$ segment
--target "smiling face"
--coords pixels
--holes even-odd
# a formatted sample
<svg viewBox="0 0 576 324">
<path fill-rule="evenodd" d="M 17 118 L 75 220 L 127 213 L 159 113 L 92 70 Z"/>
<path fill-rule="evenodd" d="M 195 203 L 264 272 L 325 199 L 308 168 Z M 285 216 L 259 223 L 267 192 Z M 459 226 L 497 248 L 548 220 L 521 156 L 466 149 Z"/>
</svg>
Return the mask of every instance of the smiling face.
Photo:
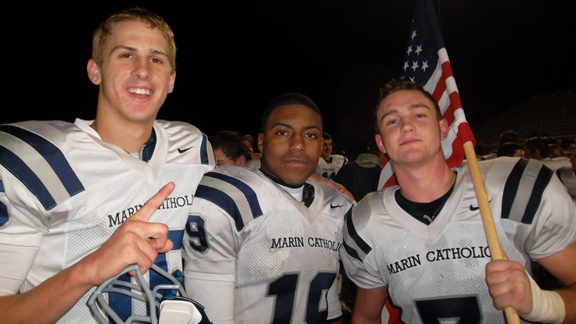
<svg viewBox="0 0 576 324">
<path fill-rule="evenodd" d="M 443 119 L 439 121 L 433 102 L 417 90 L 403 90 L 388 95 L 380 104 L 376 114 L 379 133 L 376 137 L 377 145 L 381 151 L 388 154 L 394 165 L 408 165 L 426 162 L 433 158 L 444 157 L 440 141 L 446 137 L 448 129 L 447 121 Z"/>
<path fill-rule="evenodd" d="M 322 145 L 322 121 L 320 116 L 312 109 L 302 105 L 288 105 L 275 108 L 270 115 L 265 127 L 265 133 L 260 133 L 258 139 L 258 146 L 263 155 L 261 170 L 265 173 L 293 186 L 301 185 L 314 172 L 320 156 Z"/>
<path fill-rule="evenodd" d="M 157 28 L 151 28 L 145 23 L 136 21 L 119 23 L 115 25 L 104 53 L 103 63 L 99 67 L 92 58 L 88 64 L 88 74 L 93 83 L 100 86 L 98 105 L 98 114 L 105 114 L 110 122 L 152 124 L 168 93 L 172 92 L 175 80 L 175 72 L 171 72 L 168 56 L 168 44 L 161 31 Z"/>
<path fill-rule="evenodd" d="M 323 143 L 321 156 L 324 160 L 328 160 L 330 158 L 332 150 L 332 139 L 324 139 L 324 143 Z"/>
</svg>

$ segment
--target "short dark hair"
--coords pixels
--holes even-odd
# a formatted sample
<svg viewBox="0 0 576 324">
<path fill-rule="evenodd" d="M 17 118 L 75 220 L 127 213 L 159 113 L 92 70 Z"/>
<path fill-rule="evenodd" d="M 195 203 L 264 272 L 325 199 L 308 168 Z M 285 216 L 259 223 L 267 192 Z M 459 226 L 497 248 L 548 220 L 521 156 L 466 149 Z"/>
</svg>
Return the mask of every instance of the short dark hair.
<svg viewBox="0 0 576 324">
<path fill-rule="evenodd" d="M 394 93 L 401 91 L 417 91 L 421 93 L 428 99 L 433 103 L 437 116 L 439 122 L 443 117 L 440 108 L 436 99 L 427 91 L 423 87 L 422 83 L 415 83 L 408 79 L 393 79 L 386 83 L 379 91 L 380 95 L 379 100 L 374 111 L 375 125 L 375 129 L 378 134 L 379 132 L 378 122 L 376 119 L 376 115 L 381 104 L 388 96 Z"/>
<path fill-rule="evenodd" d="M 511 157 L 519 150 L 523 150 L 523 149 L 519 144 L 512 142 L 506 142 L 508 143 L 503 143 L 499 148 L 497 152 L 497 157 L 503 157 L 501 156 L 507 157 L 505 156 Z"/>
<path fill-rule="evenodd" d="M 328 140 L 332 139 L 332 136 L 328 133 L 323 131 L 322 133 L 322 137 L 324 140 Z"/>
<path fill-rule="evenodd" d="M 314 102 L 308 97 L 302 94 L 298 93 L 286 93 L 275 98 L 267 104 L 263 112 L 261 122 L 261 130 L 264 134 L 266 130 L 266 125 L 269 119 L 272 112 L 277 108 L 282 106 L 295 105 L 301 105 L 309 108 L 316 112 L 320 116 L 321 122 L 323 127 L 323 120 L 322 115 L 320 111 Z"/>
<path fill-rule="evenodd" d="M 213 149 L 221 149 L 224 154 L 229 158 L 235 162 L 240 156 L 245 156 L 250 161 L 250 153 L 247 146 L 244 143 L 245 137 L 238 132 L 234 131 L 218 131 L 208 137 Z"/>
<path fill-rule="evenodd" d="M 549 158 L 550 154 L 548 144 L 548 140 L 547 142 L 546 138 L 536 136 L 528 139 L 524 144 L 527 149 L 533 154 L 534 154 L 536 150 L 539 150 L 540 154 L 543 158 Z"/>
<path fill-rule="evenodd" d="M 499 137 L 499 145 L 503 145 L 505 143 L 515 143 L 519 144 L 520 142 L 520 138 L 518 133 L 513 130 L 509 130 L 502 132 Z"/>
</svg>

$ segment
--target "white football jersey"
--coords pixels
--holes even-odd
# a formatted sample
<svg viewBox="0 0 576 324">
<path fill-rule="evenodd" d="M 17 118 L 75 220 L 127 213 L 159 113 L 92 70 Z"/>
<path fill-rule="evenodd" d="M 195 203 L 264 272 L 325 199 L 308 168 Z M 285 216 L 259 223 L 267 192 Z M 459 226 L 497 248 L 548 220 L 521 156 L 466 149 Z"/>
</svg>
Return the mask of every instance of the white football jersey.
<svg viewBox="0 0 576 324">
<path fill-rule="evenodd" d="M 8 252 L 15 246 L 36 247 L 38 252 L 29 261 L 31 265 L 20 287 L 6 288 L 9 275 L 3 270 L 10 265 L 3 259 L 0 263 L 0 296 L 31 290 L 48 278 L 77 262 L 100 247 L 126 219 L 132 215 L 168 181 L 176 184 L 174 191 L 151 217 L 150 222 L 166 223 L 170 229 L 169 237 L 174 243 L 174 250 L 158 256 L 155 262 L 170 273 L 182 268 L 181 245 L 185 225 L 188 219 L 195 192 L 202 175 L 214 167 L 215 159 L 207 137 L 192 125 L 178 122 L 156 121 L 151 139 L 140 153 L 147 162 L 138 159 L 116 146 L 102 141 L 97 132 L 86 121 L 76 120 L 75 124 L 59 121 L 40 122 L 34 121 L 0 126 L 0 235 L 0 251 Z M 86 303 L 93 290 L 91 290 L 57 323 L 88 323 L 95 322 Z M 146 314 L 145 303 L 130 304 L 130 298 L 109 295 L 110 303 L 122 317 L 133 314 Z M 146 275 L 152 286 L 160 282 Z"/>
<path fill-rule="evenodd" d="M 338 318 L 342 314 L 334 283 L 339 269 L 339 257 L 338 250 L 342 242 L 342 228 L 346 212 L 350 211 L 351 203 L 338 192 L 328 185 L 307 181 L 305 185 L 313 189 L 314 197 L 308 208 L 259 171 L 231 166 L 221 166 L 204 176 L 198 188 L 193 208 L 193 221 L 188 224 L 183 245 L 185 250 L 185 276 L 200 273 L 234 274 L 234 323 L 325 323 L 326 319 Z M 210 312 L 219 309 L 220 305 L 211 305 L 198 289 L 187 282 L 187 293 L 205 306 L 208 314 L 214 320 Z"/>
<path fill-rule="evenodd" d="M 321 176 L 328 179 L 334 179 L 334 178 L 338 172 L 347 161 L 346 157 L 339 155 L 330 155 L 331 159 L 329 163 L 321 157 L 320 157 L 316 168 L 314 174 Z"/>
<path fill-rule="evenodd" d="M 503 312 L 495 309 L 485 281 L 485 266 L 491 260 L 478 206 L 468 168 L 457 169 L 457 178 L 451 195 L 433 222 L 429 225 L 420 222 L 398 205 L 394 196 L 399 186 L 384 189 L 368 196 L 355 207 L 351 217 L 347 218 L 344 230 L 344 246 L 341 252 L 343 262 L 349 277 L 361 288 L 368 289 L 387 286 L 389 295 L 394 303 L 402 308 L 402 320 L 406 323 L 436 323 L 438 318 L 451 319 L 453 323 L 459 318 L 461 323 L 505 323 Z M 488 197 L 501 244 L 509 259 L 521 262 L 529 272 L 530 261 L 548 257 L 569 247 L 576 239 L 576 213 L 574 204 L 553 172 L 538 161 L 515 158 L 500 158 L 480 163 Z"/>
</svg>

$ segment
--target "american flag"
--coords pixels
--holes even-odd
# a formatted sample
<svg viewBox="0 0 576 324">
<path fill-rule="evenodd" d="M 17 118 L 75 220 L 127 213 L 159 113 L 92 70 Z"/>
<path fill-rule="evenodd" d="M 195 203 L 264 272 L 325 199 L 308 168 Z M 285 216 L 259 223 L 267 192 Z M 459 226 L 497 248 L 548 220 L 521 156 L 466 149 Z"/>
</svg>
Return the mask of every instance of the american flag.
<svg viewBox="0 0 576 324">
<path fill-rule="evenodd" d="M 401 77 L 408 78 L 414 82 L 424 84 L 424 89 L 431 93 L 438 102 L 444 118 L 449 122 L 449 132 L 447 138 L 442 141 L 442 147 L 449 167 L 458 167 L 465 157 L 463 144 L 470 141 L 475 145 L 474 136 L 466 120 L 448 56 L 440 31 L 436 16 L 431 0 L 419 0 L 416 7 L 405 56 Z M 378 188 L 396 185 L 391 164 L 387 163 L 381 171 Z"/>
</svg>

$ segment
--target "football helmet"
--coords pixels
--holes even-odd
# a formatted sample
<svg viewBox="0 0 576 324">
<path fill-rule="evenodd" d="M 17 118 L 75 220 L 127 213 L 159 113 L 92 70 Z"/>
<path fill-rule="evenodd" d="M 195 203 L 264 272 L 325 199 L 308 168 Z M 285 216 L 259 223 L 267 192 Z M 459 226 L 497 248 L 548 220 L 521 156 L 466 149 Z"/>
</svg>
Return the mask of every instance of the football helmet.
<svg viewBox="0 0 576 324">
<path fill-rule="evenodd" d="M 103 324 L 107 324 L 110 320 L 118 324 L 140 323 L 163 324 L 211 324 L 202 305 L 188 298 L 182 285 L 175 277 L 154 264 L 153 264 L 148 273 L 162 276 L 169 283 L 157 285 L 151 289 L 141 272 L 137 264 L 132 264 L 116 276 L 105 281 L 94 291 L 88 301 L 88 305 L 96 319 Z M 145 303 L 148 314 L 144 315 L 130 315 L 124 321 L 108 302 L 108 298 L 104 296 L 109 293 L 113 293 L 135 299 Z M 131 271 L 136 272 L 137 283 L 124 280 L 120 277 Z"/>
</svg>

